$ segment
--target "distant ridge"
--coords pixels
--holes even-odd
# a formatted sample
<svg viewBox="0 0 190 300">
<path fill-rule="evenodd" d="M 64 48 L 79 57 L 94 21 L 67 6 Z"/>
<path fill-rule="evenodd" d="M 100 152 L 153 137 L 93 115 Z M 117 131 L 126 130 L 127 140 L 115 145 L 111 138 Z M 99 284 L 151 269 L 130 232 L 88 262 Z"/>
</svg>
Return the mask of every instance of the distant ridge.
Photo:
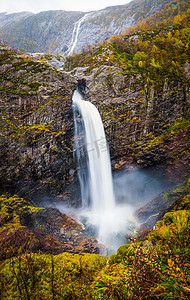
<svg viewBox="0 0 190 300">
<path fill-rule="evenodd" d="M 140 20 L 154 13 L 161 8 L 164 4 L 170 2 L 166 0 L 141 0 L 143 1 L 135 0 L 125 5 L 110 6 L 102 10 L 85 13 L 86 12 L 57 10 L 44 11 L 37 13 L 23 12 L 10 14 L 2 13 L 0 15 L 0 39 L 8 42 L 9 45 L 20 49 L 24 48 L 28 52 L 59 53 L 64 54 L 68 53 L 69 46 L 71 42 L 74 28 L 76 23 L 86 14 L 88 14 L 83 23 L 81 23 L 79 32 L 77 42 L 73 51 L 76 53 L 83 51 L 84 47 L 97 44 L 98 43 L 108 39 L 113 35 L 118 34 L 135 24 Z"/>
</svg>

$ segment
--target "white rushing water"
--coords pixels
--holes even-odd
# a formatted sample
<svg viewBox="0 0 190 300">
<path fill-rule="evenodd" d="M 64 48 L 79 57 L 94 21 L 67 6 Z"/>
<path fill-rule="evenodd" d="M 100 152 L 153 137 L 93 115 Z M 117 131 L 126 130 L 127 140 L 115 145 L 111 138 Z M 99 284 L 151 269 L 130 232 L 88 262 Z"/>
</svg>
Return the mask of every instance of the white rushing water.
<svg viewBox="0 0 190 300">
<path fill-rule="evenodd" d="M 77 44 L 78 38 L 79 33 L 81 24 L 82 24 L 88 15 L 88 13 L 86 14 L 74 24 L 74 28 L 73 29 L 71 41 L 68 49 L 66 53 L 67 57 L 68 56 L 72 55 L 75 48 Z"/>
<path fill-rule="evenodd" d="M 84 122 L 85 136 L 86 141 L 82 141 L 87 149 L 88 169 L 88 181 L 90 192 L 90 205 L 93 211 L 97 211 L 96 212 L 108 210 L 109 208 L 113 209 L 115 202 L 113 188 L 111 169 L 109 153 L 107 146 L 104 130 L 100 115 L 98 111 L 95 106 L 91 103 L 83 100 L 81 94 L 77 91 L 75 91 L 73 101 L 82 117 L 79 123 Z M 83 195 L 82 199 L 83 203 L 83 207 L 88 207 L 87 200 Z M 75 127 L 77 136 L 79 135 L 78 128 L 78 119 L 75 123 Z M 77 151 L 78 161 L 80 161 L 81 152 Z M 81 131 L 81 125 L 79 129 Z M 83 189 L 86 189 L 85 185 Z"/>
<path fill-rule="evenodd" d="M 81 188 L 82 206 L 81 216 L 86 219 L 88 224 L 96 228 L 97 236 L 101 242 L 105 244 L 108 247 L 117 247 L 120 245 L 113 245 L 117 235 L 122 233 L 125 234 L 130 225 L 135 222 L 132 209 L 128 206 L 120 206 L 116 205 L 113 187 L 109 149 L 108 149 L 101 117 L 96 107 L 91 103 L 84 100 L 79 92 L 75 91 L 73 98 L 73 105 L 75 129 L 75 134 L 74 151 L 75 151 L 78 163 L 78 174 Z"/>
</svg>

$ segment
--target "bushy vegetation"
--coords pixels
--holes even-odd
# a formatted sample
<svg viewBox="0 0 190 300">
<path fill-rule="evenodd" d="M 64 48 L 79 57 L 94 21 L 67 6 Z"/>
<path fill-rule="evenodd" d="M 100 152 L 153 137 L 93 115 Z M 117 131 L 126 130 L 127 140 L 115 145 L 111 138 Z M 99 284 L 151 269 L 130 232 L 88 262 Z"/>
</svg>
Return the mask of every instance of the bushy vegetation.
<svg viewBox="0 0 190 300">
<path fill-rule="evenodd" d="M 190 292 L 190 275 L 189 271 L 190 265 L 189 260 L 190 250 L 189 246 L 190 230 L 190 212 L 187 210 L 180 210 L 167 213 L 162 220 L 157 223 L 154 230 L 150 232 L 146 240 L 141 242 L 135 240 L 129 245 L 123 245 L 118 249 L 117 254 L 111 255 L 107 264 L 107 258 L 99 255 L 85 254 L 80 254 L 74 255 L 66 253 L 57 256 L 37 254 L 29 254 L 20 256 L 1 262 L 0 283 L 1 299 L 81 299 L 176 299 L 188 299 Z"/>
<path fill-rule="evenodd" d="M 190 254 L 189 244 L 190 228 L 190 212 L 182 210 L 165 214 L 163 221 L 158 222 L 154 230 L 152 230 L 144 242 L 135 242 L 130 245 L 124 245 L 119 248 L 117 254 L 110 257 L 109 264 L 104 271 L 97 279 L 95 283 L 95 290 L 101 299 L 183 299 L 187 299 L 190 294 L 189 254 Z"/>
<path fill-rule="evenodd" d="M 143 241 L 139 241 L 139 238 L 135 239 L 129 244 L 123 245 L 118 248 L 117 253 L 110 256 L 108 265 L 96 279 L 94 283 L 95 291 L 95 295 L 102 299 L 189 299 L 190 293 L 190 275 L 189 268 L 190 248 L 189 244 L 190 232 L 190 216 L 189 205 L 190 181 L 188 180 L 183 185 L 165 194 L 164 198 L 172 197 L 176 200 L 171 208 L 171 212 L 166 213 L 161 221 L 158 222 Z"/>
<path fill-rule="evenodd" d="M 149 16 L 146 18 L 139 20 L 138 23 L 124 31 L 124 34 L 131 34 L 137 31 L 154 27 L 160 27 L 171 24 L 176 23 L 180 23 L 184 15 L 189 13 L 189 1 L 181 0 L 174 0 L 172 1 L 162 1 L 162 5 L 161 9 L 158 9 L 154 14 Z"/>
<path fill-rule="evenodd" d="M 93 288 L 91 285 L 95 277 L 106 264 L 107 258 L 102 256 L 90 254 L 77 254 L 73 255 L 68 253 L 64 253 L 56 256 L 37 254 L 24 255 L 1 263 L 0 280 L 0 293 L 1 299 L 26 299 L 30 300 L 43 299 L 89 299 L 93 297 Z"/>
<path fill-rule="evenodd" d="M 137 239 L 132 240 L 130 244 L 123 245 L 119 247 L 116 254 L 112 254 L 109 259 L 100 255 L 89 254 L 83 253 L 74 255 L 69 253 L 65 253 L 58 255 L 54 255 L 38 253 L 31 253 L 29 248 L 25 249 L 28 254 L 22 255 L 24 248 L 20 247 L 16 252 L 11 252 L 10 258 L 0 262 L 0 299 L 7 299 L 91 299 L 112 299 L 116 300 L 123 299 L 189 299 L 190 293 L 190 262 L 189 264 L 190 250 L 189 244 L 190 234 L 189 187 L 189 179 L 183 186 L 175 189 L 165 194 L 165 198 L 171 197 L 175 197 L 176 201 L 172 207 L 172 211 L 165 214 L 162 220 L 157 223 L 154 228 L 142 242 Z M 22 228 L 22 220 L 24 215 L 36 212 L 40 209 L 33 206 L 23 199 L 16 196 L 9 197 L 3 194 L 0 199 L 0 211 L 1 232 L 8 235 L 12 232 Z M 28 236 L 26 231 L 25 239 L 25 243 L 29 242 L 30 245 L 35 236 Z M 15 234 L 14 238 L 18 238 Z"/>
</svg>

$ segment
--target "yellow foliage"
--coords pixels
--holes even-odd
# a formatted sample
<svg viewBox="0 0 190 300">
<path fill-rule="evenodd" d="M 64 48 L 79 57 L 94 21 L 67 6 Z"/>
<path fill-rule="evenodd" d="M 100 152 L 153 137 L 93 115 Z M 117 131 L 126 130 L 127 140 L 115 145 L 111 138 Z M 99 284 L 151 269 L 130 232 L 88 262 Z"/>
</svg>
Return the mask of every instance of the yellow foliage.
<svg viewBox="0 0 190 300">
<path fill-rule="evenodd" d="M 155 45 L 153 45 L 152 50 L 152 52 L 157 52 L 158 51 L 158 47 Z"/>
</svg>

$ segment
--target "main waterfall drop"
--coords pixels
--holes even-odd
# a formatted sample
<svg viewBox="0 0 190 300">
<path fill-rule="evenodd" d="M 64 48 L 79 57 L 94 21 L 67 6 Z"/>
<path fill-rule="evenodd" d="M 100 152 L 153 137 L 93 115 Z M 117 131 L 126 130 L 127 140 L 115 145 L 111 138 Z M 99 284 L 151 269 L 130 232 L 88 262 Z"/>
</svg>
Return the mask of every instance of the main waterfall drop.
<svg viewBox="0 0 190 300">
<path fill-rule="evenodd" d="M 78 163 L 78 174 L 81 188 L 82 208 L 82 216 L 88 220 L 88 223 L 97 229 L 97 236 L 102 243 L 109 247 L 113 247 L 113 242 L 118 234 L 122 232 L 126 233 L 126 218 L 129 213 L 125 208 L 116 206 L 115 200 L 112 179 L 111 167 L 109 151 L 107 145 L 104 129 L 100 115 L 96 107 L 90 102 L 83 100 L 82 95 L 77 91 L 75 91 L 73 97 L 73 107 L 75 131 L 74 150 Z"/>
<path fill-rule="evenodd" d="M 77 91 L 75 91 L 73 101 L 75 112 L 75 117 L 78 111 L 82 119 L 75 118 L 75 146 L 77 157 L 79 164 L 79 177 L 82 188 L 82 203 L 83 207 L 90 206 L 94 212 L 99 212 L 114 208 L 115 203 L 112 180 L 109 151 L 108 150 L 103 125 L 100 115 L 96 107 L 92 103 L 83 100 L 81 94 Z M 81 159 L 82 154 L 81 151 L 86 155 L 87 179 L 83 188 L 84 183 L 82 182 L 84 178 L 81 173 L 84 173 L 84 163 Z M 86 196 L 86 193 L 83 189 L 88 189 L 88 193 Z"/>
</svg>

